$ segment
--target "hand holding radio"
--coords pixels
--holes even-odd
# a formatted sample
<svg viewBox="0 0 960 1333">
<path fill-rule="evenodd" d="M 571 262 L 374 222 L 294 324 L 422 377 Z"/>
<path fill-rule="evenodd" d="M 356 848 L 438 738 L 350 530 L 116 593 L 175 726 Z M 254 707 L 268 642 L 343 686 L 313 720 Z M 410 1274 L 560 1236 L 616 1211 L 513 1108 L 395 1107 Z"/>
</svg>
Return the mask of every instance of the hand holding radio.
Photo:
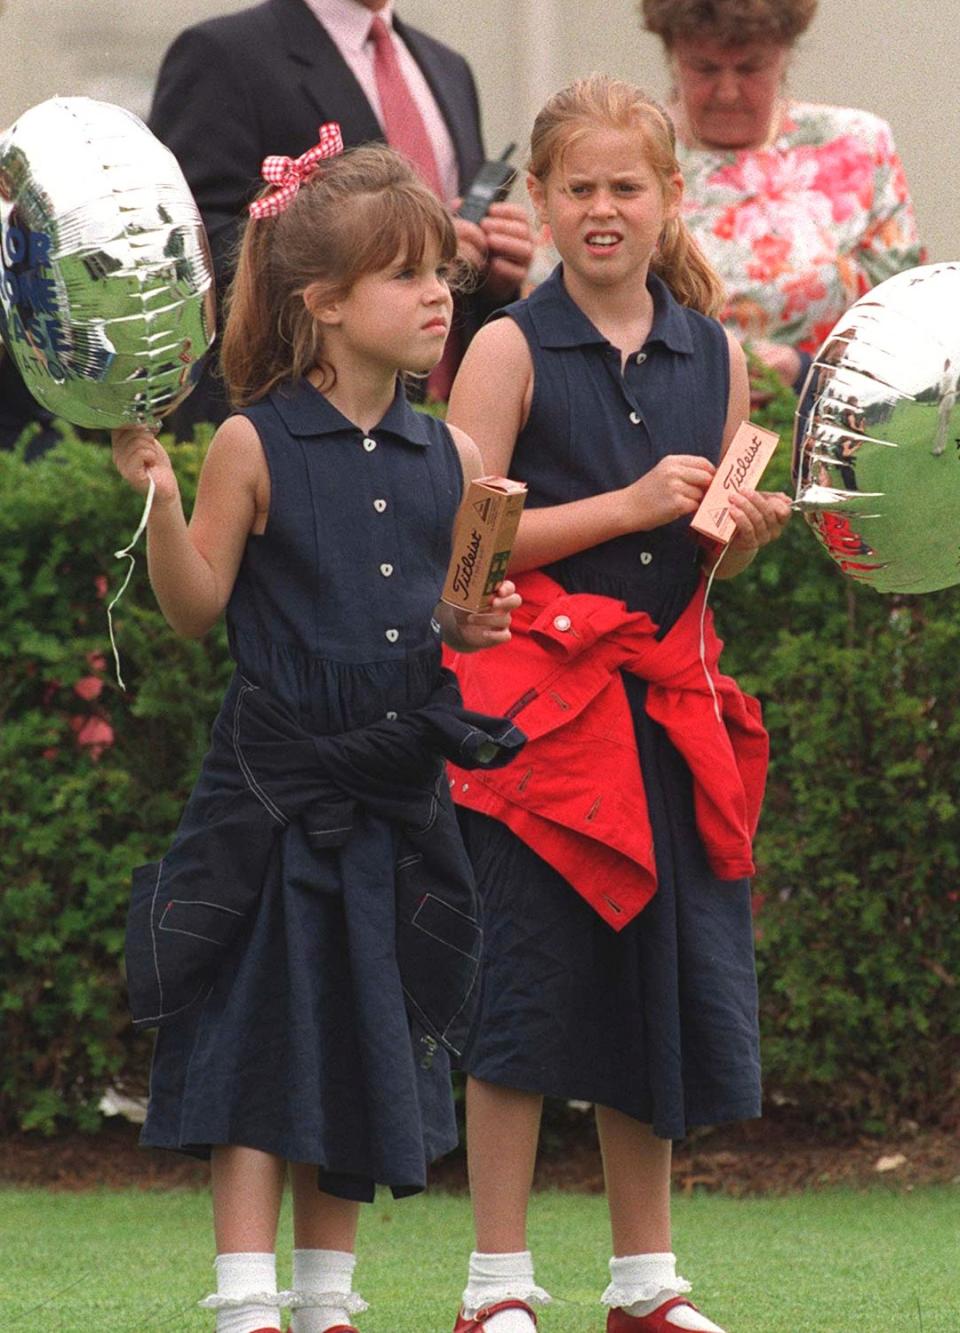
<svg viewBox="0 0 960 1333">
<path fill-rule="evenodd" d="M 498 159 L 483 164 L 471 183 L 457 210 L 457 215 L 465 220 L 480 224 L 494 203 L 506 201 L 518 170 L 509 164 L 509 159 L 516 147 L 516 143 L 510 143 Z"/>
<path fill-rule="evenodd" d="M 516 145 L 510 143 L 498 160 L 484 163 L 462 200 L 454 201 L 458 246 L 461 257 L 483 271 L 483 286 L 486 294 L 496 300 L 509 298 L 518 292 L 527 276 L 534 249 L 533 238 L 528 217 L 522 206 L 505 202 L 517 171 L 507 162 Z"/>
</svg>

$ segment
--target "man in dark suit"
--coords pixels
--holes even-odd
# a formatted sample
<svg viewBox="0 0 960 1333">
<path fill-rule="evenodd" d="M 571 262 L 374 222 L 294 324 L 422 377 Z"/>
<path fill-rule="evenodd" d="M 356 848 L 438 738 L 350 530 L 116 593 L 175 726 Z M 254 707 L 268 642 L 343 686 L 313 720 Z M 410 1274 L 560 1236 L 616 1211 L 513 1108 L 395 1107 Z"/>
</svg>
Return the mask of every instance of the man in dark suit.
<svg viewBox="0 0 960 1333">
<path fill-rule="evenodd" d="M 441 189 L 450 202 L 465 191 L 484 159 L 477 93 L 470 68 L 462 55 L 393 17 L 391 0 L 267 0 L 257 6 L 191 26 L 174 41 L 161 66 L 149 124 L 177 157 L 194 194 L 208 232 L 221 297 L 229 279 L 245 207 L 262 183 L 259 173 L 263 158 L 274 153 L 296 157 L 316 143 L 318 126 L 327 120 L 339 122 L 346 147 L 386 139 L 374 76 L 372 22 L 383 19 L 421 107 L 423 122 L 433 146 Z M 517 295 L 532 257 L 532 239 L 525 212 L 515 204 L 499 204 L 480 225 L 456 219 L 461 254 L 480 271 L 480 286 L 461 302 L 460 349 L 488 312 Z M 180 434 L 188 434 L 194 421 L 220 421 L 227 410 L 220 381 L 209 372 L 179 410 L 173 423 Z"/>
</svg>

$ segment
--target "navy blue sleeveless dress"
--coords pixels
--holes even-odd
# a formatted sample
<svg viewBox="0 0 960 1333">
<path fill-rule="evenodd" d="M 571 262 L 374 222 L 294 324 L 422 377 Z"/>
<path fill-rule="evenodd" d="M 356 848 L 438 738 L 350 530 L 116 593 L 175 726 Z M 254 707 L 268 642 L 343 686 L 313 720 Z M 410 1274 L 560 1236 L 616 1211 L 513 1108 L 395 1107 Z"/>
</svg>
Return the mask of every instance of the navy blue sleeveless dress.
<svg viewBox="0 0 960 1333">
<path fill-rule="evenodd" d="M 760 1112 L 758 1017 L 749 882 L 718 880 L 712 875 L 695 825 L 689 770 L 663 732 L 644 712 L 645 683 L 626 672 L 623 677 L 632 710 L 656 853 L 658 889 L 648 906 L 620 934 L 613 931 L 559 875 L 500 823 L 470 810 L 458 811 L 484 906 L 484 964 L 480 1010 L 464 1061 L 467 1071 L 493 1084 L 609 1106 L 651 1125 L 660 1137 L 681 1139 L 689 1127 L 757 1116 Z M 530 417 L 516 444 L 510 474 L 528 483 L 530 507 L 556 505 L 626 486 L 670 453 L 697 454 L 718 461 L 729 393 L 729 352 L 721 325 L 678 305 L 663 282 L 651 274 L 654 317 L 650 335 L 621 368 L 621 356 L 566 293 L 560 266 L 530 297 L 501 312 L 515 320 L 527 339 L 535 371 Z M 545 568 L 568 592 L 606 595 L 649 613 L 664 634 L 690 601 L 700 578 L 698 555 L 684 519 L 609 541 Z"/>
<path fill-rule="evenodd" d="M 457 1135 L 446 1052 L 410 1027 L 395 960 L 383 955 L 382 940 L 393 940 L 393 902 L 383 892 L 382 857 L 393 857 L 393 844 L 364 824 L 363 811 L 348 845 L 318 855 L 294 821 L 279 835 L 254 916 L 243 939 L 218 970 L 209 998 L 157 1032 L 143 1143 L 206 1155 L 213 1145 L 241 1144 L 318 1166 L 320 1188 L 342 1197 L 368 1201 L 380 1182 L 402 1196 L 424 1187 L 427 1162 L 455 1147 Z M 270 472 L 271 498 L 266 532 L 250 536 L 226 614 L 236 671 L 219 716 L 232 716 L 242 677 L 271 691 L 312 734 L 334 735 L 425 704 L 441 670 L 439 628 L 432 619 L 449 559 L 451 528 L 463 487 L 459 457 L 446 426 L 411 409 L 400 390 L 382 422 L 366 436 L 306 381 L 280 389 L 244 412 L 258 432 Z M 208 757 L 196 790 L 218 790 Z"/>
</svg>

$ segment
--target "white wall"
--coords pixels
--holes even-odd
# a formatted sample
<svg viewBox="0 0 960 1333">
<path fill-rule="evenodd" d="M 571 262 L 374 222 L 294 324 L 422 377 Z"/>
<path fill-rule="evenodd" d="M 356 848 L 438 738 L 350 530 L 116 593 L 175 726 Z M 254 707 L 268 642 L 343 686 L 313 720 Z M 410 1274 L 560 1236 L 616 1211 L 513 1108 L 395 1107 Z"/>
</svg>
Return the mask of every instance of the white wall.
<svg viewBox="0 0 960 1333">
<path fill-rule="evenodd" d="M 960 67 L 960 0 L 923 0 L 911 5 L 899 0 L 821 0 L 820 12 L 794 61 L 790 85 L 803 98 L 863 106 L 890 119 L 905 165 L 932 260 L 960 258 L 956 201 L 960 156 L 955 73 Z M 549 92 L 578 75 L 599 69 L 630 78 L 662 96 L 667 90 L 658 41 L 641 32 L 633 0 L 396 0 L 399 13 L 464 52 L 474 67 L 481 93 L 489 149 L 496 153 L 510 138 L 524 143 L 533 114 Z M 188 22 L 241 7 L 240 0 L 5 0 L 0 2 L 0 126 L 10 123 L 22 110 L 51 95 L 84 93 L 117 102 L 145 115 L 156 70 L 166 43 Z"/>
</svg>

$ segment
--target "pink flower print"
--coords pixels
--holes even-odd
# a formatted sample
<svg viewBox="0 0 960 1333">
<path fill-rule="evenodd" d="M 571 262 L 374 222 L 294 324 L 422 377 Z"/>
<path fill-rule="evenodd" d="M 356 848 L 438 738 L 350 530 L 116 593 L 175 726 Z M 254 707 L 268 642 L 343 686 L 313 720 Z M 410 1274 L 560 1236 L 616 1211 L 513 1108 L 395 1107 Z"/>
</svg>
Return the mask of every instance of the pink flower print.
<svg viewBox="0 0 960 1333">
<path fill-rule="evenodd" d="M 798 345 L 801 350 L 816 354 L 827 337 L 832 330 L 836 321 L 831 318 L 815 323 L 807 337 L 801 340 Z"/>
<path fill-rule="evenodd" d="M 870 153 L 853 136 L 845 135 L 818 149 L 816 154 L 817 170 L 812 187 L 830 200 L 833 220 L 838 223 L 849 219 L 858 208 L 869 208 L 872 201 L 874 178 L 874 164 Z"/>
<path fill-rule="evenodd" d="M 755 258 L 747 264 L 747 272 L 750 277 L 761 282 L 769 282 L 788 268 L 787 260 L 792 246 L 788 239 L 767 234 L 753 242 L 751 247 Z"/>
<path fill-rule="evenodd" d="M 785 281 L 783 285 L 784 303 L 780 319 L 785 323 L 797 315 L 801 315 L 814 303 L 822 300 L 827 294 L 826 286 L 818 273 L 803 273 Z"/>
<path fill-rule="evenodd" d="M 708 183 L 711 187 L 729 188 L 744 200 L 773 201 L 793 195 L 804 195 L 813 188 L 816 175 L 816 164 L 811 158 L 809 149 L 802 148 L 784 152 L 759 152 L 743 154 L 735 163 L 721 169 L 710 176 Z"/>
<path fill-rule="evenodd" d="M 103 680 L 95 675 L 88 675 L 77 681 L 74 686 L 74 692 L 82 699 L 88 702 L 95 700 L 101 694 L 103 687 Z"/>
<path fill-rule="evenodd" d="M 713 228 L 714 235 L 723 240 L 730 240 L 734 234 L 737 212 L 737 205 L 731 205 L 720 214 Z"/>
</svg>

